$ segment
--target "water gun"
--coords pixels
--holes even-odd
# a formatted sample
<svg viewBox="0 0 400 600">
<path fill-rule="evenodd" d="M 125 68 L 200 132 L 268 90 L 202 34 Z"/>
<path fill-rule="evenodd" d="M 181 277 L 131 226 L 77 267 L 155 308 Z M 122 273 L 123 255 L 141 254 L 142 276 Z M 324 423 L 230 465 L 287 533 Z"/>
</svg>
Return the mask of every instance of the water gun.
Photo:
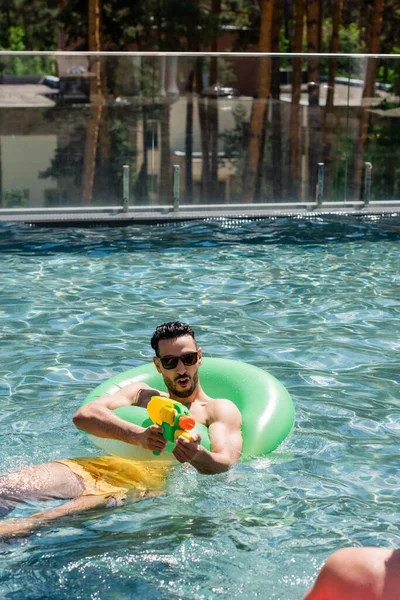
<svg viewBox="0 0 400 600">
<path fill-rule="evenodd" d="M 175 443 L 176 437 L 181 436 L 191 441 L 193 441 L 190 432 L 196 425 L 187 408 L 181 403 L 159 396 L 152 396 L 147 406 L 147 410 L 150 418 L 153 422 L 164 428 L 163 436 L 166 440 Z M 153 451 L 154 456 L 161 453 Z"/>
</svg>

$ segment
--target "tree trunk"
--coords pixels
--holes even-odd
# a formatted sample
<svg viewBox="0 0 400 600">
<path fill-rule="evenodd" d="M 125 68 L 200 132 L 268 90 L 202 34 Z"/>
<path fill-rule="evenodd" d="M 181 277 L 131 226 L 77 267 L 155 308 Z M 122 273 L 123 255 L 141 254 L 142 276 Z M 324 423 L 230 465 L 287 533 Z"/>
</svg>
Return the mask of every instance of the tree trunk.
<svg viewBox="0 0 400 600">
<path fill-rule="evenodd" d="M 289 143 L 290 149 L 289 159 L 290 173 L 291 195 L 293 200 L 299 198 L 300 178 L 300 162 L 299 149 L 300 127 L 300 104 L 302 77 L 302 57 L 293 57 L 292 62 L 292 90 Z M 294 53 L 302 53 L 305 9 L 305 0 L 296 0 L 296 6 L 294 32 L 292 47 Z"/>
<path fill-rule="evenodd" d="M 322 47 L 323 27 L 323 16 L 324 0 L 318 0 L 318 49 L 318 53 L 322 53 Z"/>
<path fill-rule="evenodd" d="M 215 98 L 209 98 L 207 102 L 208 110 L 208 125 L 211 144 L 210 178 L 208 188 L 209 197 L 213 196 L 216 200 L 219 194 L 218 181 L 218 141 L 219 129 L 218 96 Z M 209 84 L 210 86 L 218 84 L 218 61 L 217 57 L 211 57 L 210 64 L 210 75 Z M 218 18 L 221 11 L 221 0 L 212 0 L 212 14 Z M 218 52 L 218 39 L 214 39 L 212 46 L 212 52 Z"/>
<path fill-rule="evenodd" d="M 219 128 L 218 109 L 218 97 L 214 98 L 207 98 L 207 113 L 208 129 L 210 141 L 210 155 L 209 178 L 207 183 L 208 199 L 214 198 L 217 201 L 219 193 L 218 184 L 218 132 Z"/>
<path fill-rule="evenodd" d="M 257 177 L 262 145 L 262 134 L 265 115 L 271 83 L 271 57 L 261 57 L 259 63 L 258 98 L 253 100 L 250 128 L 250 136 L 248 154 L 248 168 L 245 176 L 244 195 L 245 202 L 254 202 L 256 198 Z M 259 45 L 259 52 L 265 53 L 270 52 L 271 46 L 272 22 L 273 8 L 274 0 L 262 0 Z"/>
<path fill-rule="evenodd" d="M 5 19 L 6 23 L 7 39 L 7 49 L 10 49 L 11 43 L 11 25 L 13 24 L 13 20 L 11 16 L 10 6 L 8 2 L 7 2 L 5 6 Z"/>
<path fill-rule="evenodd" d="M 276 57 L 272 59 L 271 92 L 272 106 L 272 185 L 274 202 L 278 202 L 282 200 L 282 144 L 281 135 L 282 131 L 280 93 L 280 58 Z M 282 23 L 282 11 L 280 2 L 275 2 L 273 12 L 271 52 L 278 53 L 280 50 L 280 34 Z"/>
<path fill-rule="evenodd" d="M 200 95 L 203 89 L 203 59 L 199 58 L 196 65 L 196 85 L 198 101 L 199 120 L 201 139 L 201 148 L 202 164 L 200 200 L 207 198 L 207 192 L 209 177 L 209 143 L 208 128 L 206 104 L 207 100 Z"/>
<path fill-rule="evenodd" d="M 159 190 L 159 198 L 162 203 L 172 201 L 172 182 L 171 163 L 170 140 L 170 101 L 168 96 L 161 99 L 163 103 L 162 108 L 162 114 L 160 132 L 161 139 L 160 144 L 160 167 Z"/>
<path fill-rule="evenodd" d="M 103 106 L 102 91 L 102 71 L 100 58 L 95 57 L 90 66 L 90 73 L 92 76 L 90 80 L 90 115 L 87 125 L 84 155 L 82 202 L 85 205 L 90 205 L 92 201 L 95 174 L 97 150 L 97 146 Z M 101 50 L 101 0 L 89 0 L 88 7 L 89 35 L 89 51 L 95 51 L 97 52 Z"/>
<path fill-rule="evenodd" d="M 362 99 L 362 105 L 360 112 L 359 132 L 356 144 L 355 157 L 355 161 L 352 190 L 352 199 L 360 199 L 361 184 L 363 169 L 364 151 L 368 128 L 369 116 L 369 106 L 371 105 L 374 94 L 377 60 L 376 58 L 369 58 L 367 61 L 367 66 Z M 379 50 L 383 8 L 384 0 L 374 0 L 371 22 L 368 49 L 368 54 L 378 54 Z"/>
<path fill-rule="evenodd" d="M 185 193 L 186 201 L 190 204 L 193 200 L 193 166 L 192 162 L 193 148 L 193 91 L 194 69 L 190 72 L 187 91 L 186 116 L 185 147 Z"/>
<path fill-rule="evenodd" d="M 30 51 L 32 50 L 31 31 L 29 24 L 29 20 L 27 19 L 26 12 L 26 8 L 27 8 L 26 4 L 22 4 L 20 8 L 24 31 L 24 41 L 25 49 L 26 51 Z"/>
<path fill-rule="evenodd" d="M 282 0 L 282 2 L 280 5 L 280 9 L 283 14 L 283 22 L 284 36 L 289 42 L 288 48 L 287 52 L 293 52 L 292 46 L 292 42 L 293 34 L 292 36 L 293 26 L 293 7 L 292 0 Z"/>
<path fill-rule="evenodd" d="M 147 120 L 146 107 L 142 107 L 142 132 L 143 161 L 137 174 L 134 189 L 134 196 L 135 202 L 138 201 L 146 205 L 149 199 L 148 186 L 148 163 L 147 140 L 148 122 Z"/>
<path fill-rule="evenodd" d="M 325 176 L 325 192 L 327 197 L 330 197 L 331 190 L 332 170 L 332 151 L 335 127 L 334 105 L 335 83 L 337 68 L 337 61 L 336 57 L 330 57 L 329 61 L 329 65 L 327 89 L 327 95 L 324 119 L 324 154 Z M 334 7 L 331 38 L 329 52 L 332 54 L 337 54 L 339 50 L 339 31 L 341 20 L 342 0 L 334 0 Z"/>
<path fill-rule="evenodd" d="M 308 56 L 308 118 L 309 138 L 308 161 L 309 199 L 314 200 L 316 192 L 318 162 L 320 159 L 320 118 L 319 95 L 320 86 L 319 65 L 319 56 Z M 320 36 L 319 27 L 320 22 L 319 13 L 319 0 L 307 0 L 307 31 L 308 53 L 313 54 L 318 53 L 318 48 Z"/>
</svg>

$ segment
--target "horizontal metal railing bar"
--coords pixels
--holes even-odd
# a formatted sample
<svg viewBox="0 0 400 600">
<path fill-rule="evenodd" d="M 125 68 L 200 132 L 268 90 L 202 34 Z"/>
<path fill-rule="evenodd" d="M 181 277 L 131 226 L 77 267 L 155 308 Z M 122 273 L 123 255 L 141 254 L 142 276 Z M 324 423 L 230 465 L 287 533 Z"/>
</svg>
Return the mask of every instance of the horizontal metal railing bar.
<svg viewBox="0 0 400 600">
<path fill-rule="evenodd" d="M 75 207 L 53 207 L 49 208 L 39 207 L 11 208 L 0 208 L 0 213 L 20 214 L 27 213 L 48 213 L 59 212 L 57 213 L 66 212 L 107 212 L 111 211 L 122 210 L 122 205 L 116 205 L 112 206 L 92 207 L 79 206 Z"/>
<path fill-rule="evenodd" d="M 354 201 L 349 200 L 340 202 L 336 201 L 325 201 L 320 204 L 320 207 L 329 206 L 345 206 L 343 207 L 350 206 L 361 206 L 365 204 L 364 201 Z"/>
<path fill-rule="evenodd" d="M 400 205 L 400 200 L 387 200 L 383 201 L 379 200 L 370 200 L 369 202 L 370 206 L 372 204 L 377 204 L 396 205 Z"/>
<path fill-rule="evenodd" d="M 123 205 L 114 205 L 116 206 L 92 207 L 64 207 L 44 208 L 40 207 L 24 208 L 9 208 L 0 209 L 0 214 L 26 214 L 30 213 L 34 214 L 45 213 L 92 212 L 109 212 L 122 211 Z M 273 207 L 305 207 L 316 206 L 316 202 L 296 202 L 294 203 L 267 203 L 253 204 L 249 203 L 237 204 L 229 204 L 225 203 L 217 204 L 180 204 L 180 210 L 197 209 L 216 209 L 223 208 L 228 210 L 232 208 L 242 208 L 253 209 Z M 173 209 L 173 204 L 166 205 L 143 205 L 139 206 L 129 205 L 129 212 L 155 210 L 164 211 Z"/>
<path fill-rule="evenodd" d="M 333 58 L 371 58 L 400 59 L 400 54 L 368 54 L 346 53 L 273 53 L 247 52 L 167 52 L 151 51 L 147 52 L 129 51 L 125 52 L 119 51 L 109 52 L 103 51 L 99 52 L 87 51 L 19 51 L 1 50 L 0 56 L 93 56 L 154 57 L 161 57 L 165 56 L 178 57 L 233 57 L 298 57 L 307 58 L 307 56 Z"/>
<path fill-rule="evenodd" d="M 207 207 L 211 209 L 214 208 L 222 208 L 226 209 L 233 208 L 244 208 L 253 209 L 273 207 L 297 207 L 302 206 L 307 207 L 316 205 L 316 202 L 294 202 L 292 203 L 289 202 L 285 203 L 233 203 L 203 204 L 189 204 L 191 205 L 180 204 L 180 209 L 201 208 Z"/>
<path fill-rule="evenodd" d="M 273 208 L 301 207 L 310 208 L 318 206 L 316 202 L 286 202 L 284 203 L 241 203 L 195 204 L 180 204 L 180 211 L 197 209 L 210 210 L 223 209 L 227 210 L 234 209 L 242 209 L 253 210 Z M 74 213 L 78 212 L 83 213 L 99 213 L 120 212 L 123 208 L 122 204 L 113 206 L 91 207 L 82 206 L 76 207 L 63 207 L 45 208 L 41 207 L 23 208 L 0 208 L 0 214 L 8 214 L 12 215 L 31 214 Z M 164 211 L 173 209 L 172 203 L 167 205 L 155 205 L 129 206 L 129 212 L 150 211 Z M 363 206 L 366 204 L 362 201 L 327 201 L 322 203 L 319 208 L 330 207 L 340 207 L 347 208 L 353 206 Z M 370 201 L 368 204 L 378 206 L 396 205 L 400 206 L 400 199 L 398 200 L 390 200 Z"/>
</svg>

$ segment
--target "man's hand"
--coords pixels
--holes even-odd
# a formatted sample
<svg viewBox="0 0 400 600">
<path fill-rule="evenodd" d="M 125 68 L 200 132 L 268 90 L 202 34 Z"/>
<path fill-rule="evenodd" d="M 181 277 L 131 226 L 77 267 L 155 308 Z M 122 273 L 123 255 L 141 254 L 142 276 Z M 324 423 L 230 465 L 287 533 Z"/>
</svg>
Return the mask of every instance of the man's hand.
<svg viewBox="0 0 400 600">
<path fill-rule="evenodd" d="M 147 450 L 151 450 L 157 452 L 164 452 L 167 442 L 163 436 L 163 428 L 157 424 L 153 424 L 145 429 L 139 434 L 137 439 L 142 447 Z"/>
<path fill-rule="evenodd" d="M 195 457 L 199 450 L 200 446 L 200 442 L 201 438 L 199 434 L 195 433 L 192 436 L 192 441 L 191 441 L 179 435 L 176 439 L 176 444 L 173 453 L 176 459 L 181 463 L 189 462 Z"/>
</svg>

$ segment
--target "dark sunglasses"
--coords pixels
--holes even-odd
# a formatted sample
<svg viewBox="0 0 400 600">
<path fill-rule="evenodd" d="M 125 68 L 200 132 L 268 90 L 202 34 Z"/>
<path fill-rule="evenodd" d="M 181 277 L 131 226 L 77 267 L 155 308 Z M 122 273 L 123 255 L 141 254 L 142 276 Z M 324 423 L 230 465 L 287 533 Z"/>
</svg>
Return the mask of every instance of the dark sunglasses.
<svg viewBox="0 0 400 600">
<path fill-rule="evenodd" d="M 172 356 L 158 357 L 163 367 L 168 370 L 176 368 L 178 364 L 179 360 L 181 360 L 185 366 L 192 366 L 196 364 L 198 360 L 198 352 L 190 352 L 184 354 L 180 356 Z"/>
</svg>

